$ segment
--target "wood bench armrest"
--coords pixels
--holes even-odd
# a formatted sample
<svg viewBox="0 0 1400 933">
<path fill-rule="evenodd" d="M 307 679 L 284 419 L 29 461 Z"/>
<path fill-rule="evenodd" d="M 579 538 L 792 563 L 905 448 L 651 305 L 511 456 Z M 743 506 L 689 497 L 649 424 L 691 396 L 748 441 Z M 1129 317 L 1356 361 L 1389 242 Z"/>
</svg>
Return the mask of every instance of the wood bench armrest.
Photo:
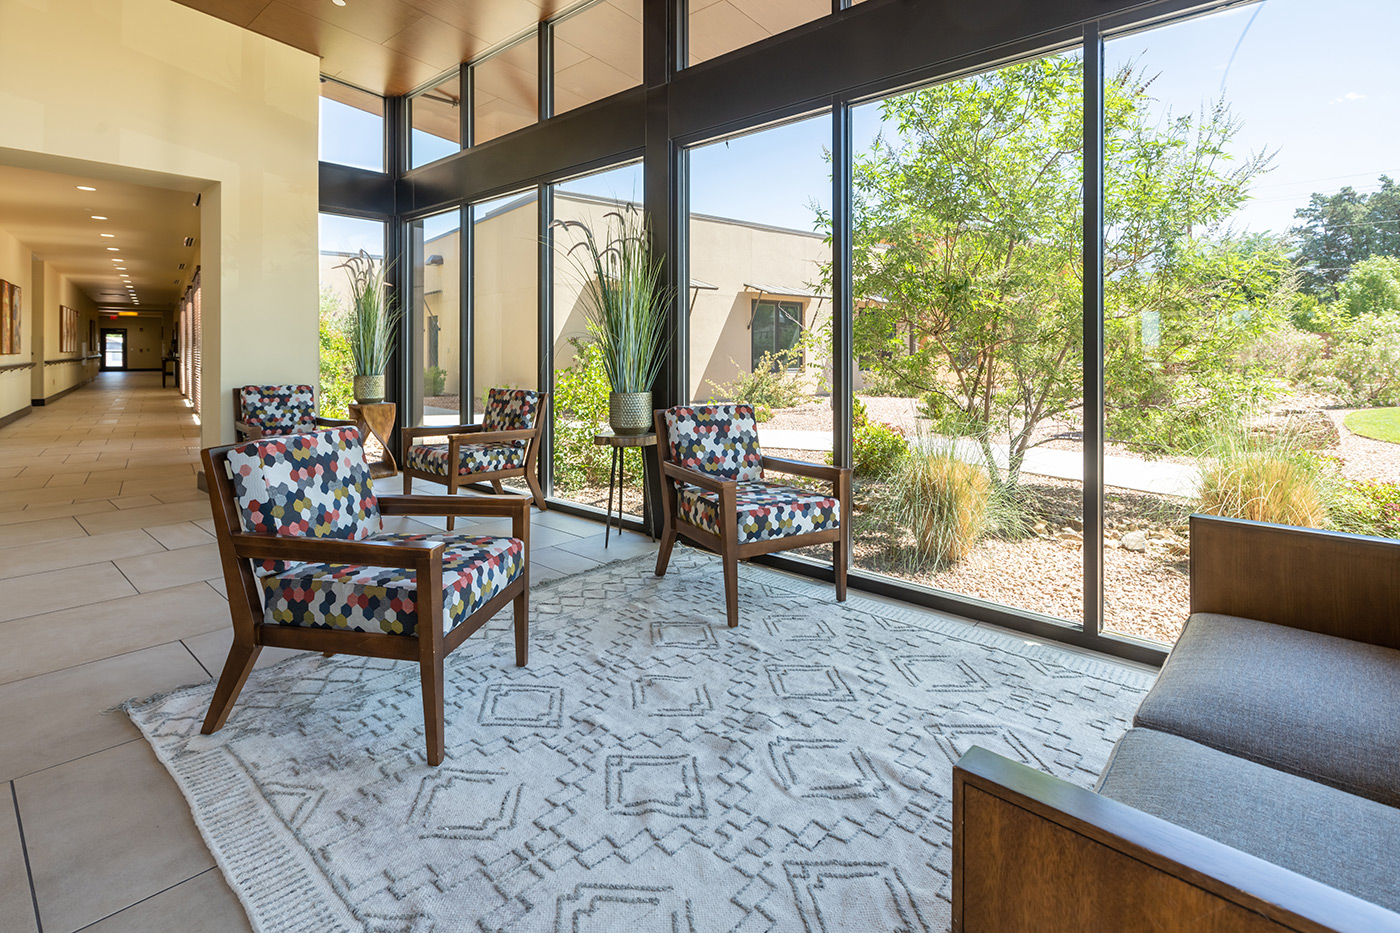
<svg viewBox="0 0 1400 933">
<path fill-rule="evenodd" d="M 1111 799 L 975 746 L 955 765 L 953 779 L 953 930 L 959 933 L 1065 933 L 1094 930 L 1151 930 L 1178 933 L 1203 929 L 1274 933 L 1395 933 L 1400 930 L 1400 915 Z"/>
</svg>

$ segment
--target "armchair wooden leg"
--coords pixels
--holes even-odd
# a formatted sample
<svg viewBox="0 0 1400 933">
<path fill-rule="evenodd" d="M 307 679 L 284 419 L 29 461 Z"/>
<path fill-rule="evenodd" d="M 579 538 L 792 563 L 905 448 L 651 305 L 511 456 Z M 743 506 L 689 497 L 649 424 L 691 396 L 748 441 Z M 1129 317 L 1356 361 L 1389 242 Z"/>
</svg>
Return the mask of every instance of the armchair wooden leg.
<svg viewBox="0 0 1400 933">
<path fill-rule="evenodd" d="M 847 590 L 848 548 L 844 533 L 833 545 L 833 562 L 836 596 L 837 601 L 845 601 L 847 596 Z"/>
<path fill-rule="evenodd" d="M 412 474 L 405 469 L 402 473 L 403 479 L 402 487 L 404 496 L 411 494 L 413 478 Z"/>
<path fill-rule="evenodd" d="M 534 506 L 541 511 L 547 511 L 547 504 L 535 471 L 527 470 L 524 475 L 531 491 Z"/>
<path fill-rule="evenodd" d="M 434 767 L 440 764 L 444 757 L 445 737 L 444 688 L 444 660 L 442 654 L 434 653 L 431 657 L 420 659 L 427 753 L 427 763 Z"/>
<path fill-rule="evenodd" d="M 529 616 L 528 609 L 528 584 L 514 600 L 514 636 L 516 656 L 516 666 L 521 667 L 527 666 L 528 659 Z"/>
<path fill-rule="evenodd" d="M 491 480 L 491 485 L 495 494 L 500 495 L 504 494 L 503 486 L 500 480 Z"/>
<path fill-rule="evenodd" d="M 448 494 L 454 496 L 457 494 L 457 486 L 454 478 L 449 478 L 447 482 Z M 446 520 L 446 530 L 450 532 L 455 529 L 455 516 L 448 516 Z"/>
<path fill-rule="evenodd" d="M 727 622 L 729 628 L 738 627 L 738 559 L 736 551 L 737 545 L 726 543 L 721 554 L 724 582 Z"/>
<path fill-rule="evenodd" d="M 674 528 L 667 526 L 663 531 L 659 546 L 655 572 L 655 576 L 663 576 L 668 568 L 669 562 L 677 536 Z"/>
<path fill-rule="evenodd" d="M 201 732 L 207 735 L 219 730 L 224 724 L 261 651 L 261 645 L 243 645 L 236 642 L 231 648 L 202 727 Z"/>
</svg>

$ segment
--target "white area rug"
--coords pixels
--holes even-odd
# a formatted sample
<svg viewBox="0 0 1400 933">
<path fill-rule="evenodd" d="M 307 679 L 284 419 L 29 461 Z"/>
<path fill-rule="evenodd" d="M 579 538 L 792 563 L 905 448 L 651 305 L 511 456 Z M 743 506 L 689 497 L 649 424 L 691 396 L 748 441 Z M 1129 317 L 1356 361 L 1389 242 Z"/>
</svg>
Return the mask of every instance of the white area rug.
<svg viewBox="0 0 1400 933">
<path fill-rule="evenodd" d="M 132 704 L 129 712 L 178 782 L 225 876 L 262 932 L 501 930 L 618 933 L 941 931 L 949 927 L 951 763 L 977 743 L 1079 784 L 1090 786 L 1151 680 L 1151 674 L 858 597 L 836 604 L 831 589 L 757 567 L 741 567 L 741 627 L 725 628 L 719 563 L 710 556 L 679 547 L 666 578 L 654 577 L 651 558 L 613 564 L 533 590 L 531 664 L 514 668 L 507 612 L 447 659 L 447 760 L 436 769 L 425 766 L 417 665 L 311 654 L 253 675 L 220 734 L 198 735 L 212 683 Z"/>
</svg>

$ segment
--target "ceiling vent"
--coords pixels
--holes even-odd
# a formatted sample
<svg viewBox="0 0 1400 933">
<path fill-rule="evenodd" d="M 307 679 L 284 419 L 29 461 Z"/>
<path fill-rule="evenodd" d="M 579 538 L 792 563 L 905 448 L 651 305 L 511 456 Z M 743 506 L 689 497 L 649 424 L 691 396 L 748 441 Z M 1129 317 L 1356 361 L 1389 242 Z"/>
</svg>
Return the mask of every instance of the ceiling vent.
<svg viewBox="0 0 1400 933">
<path fill-rule="evenodd" d="M 186 237 L 183 242 L 185 247 L 192 247 L 195 241 L 194 237 Z"/>
<path fill-rule="evenodd" d="M 184 270 L 186 267 L 186 263 L 181 262 L 178 267 L 178 270 Z"/>
</svg>

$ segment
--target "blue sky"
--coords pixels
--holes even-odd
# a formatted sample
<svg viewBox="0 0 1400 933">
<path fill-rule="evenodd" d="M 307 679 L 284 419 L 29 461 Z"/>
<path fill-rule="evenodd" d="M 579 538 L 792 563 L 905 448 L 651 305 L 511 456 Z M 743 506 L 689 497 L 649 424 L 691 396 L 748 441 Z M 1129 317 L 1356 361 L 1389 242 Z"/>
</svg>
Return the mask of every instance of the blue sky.
<svg viewBox="0 0 1400 933">
<path fill-rule="evenodd" d="M 1314 191 L 1333 192 L 1345 185 L 1373 191 L 1382 173 L 1400 177 L 1400 0 L 1266 0 L 1258 4 L 1110 41 L 1106 51 L 1109 71 L 1130 60 L 1158 78 L 1151 88 L 1160 112 L 1196 112 L 1222 94 L 1244 123 L 1234 145 L 1238 153 L 1277 149 L 1273 170 L 1256 185 L 1253 199 L 1234 217 L 1237 229 L 1285 231 L 1293 222 L 1293 213 Z M 830 203 L 830 180 L 822 149 L 830 145 L 830 120 L 819 117 L 698 148 L 691 153 L 691 204 L 694 211 L 807 230 L 812 228 L 811 202 Z M 379 164 L 377 118 L 322 102 L 329 137 L 357 141 L 340 155 L 344 161 Z M 629 197 L 640 188 L 639 171 L 632 169 L 568 183 L 569 189 Z M 868 146 L 880 128 L 876 105 L 857 108 L 853 127 L 857 151 Z M 336 220 L 322 230 L 337 243 L 353 242 L 359 224 L 344 228 Z"/>
</svg>

